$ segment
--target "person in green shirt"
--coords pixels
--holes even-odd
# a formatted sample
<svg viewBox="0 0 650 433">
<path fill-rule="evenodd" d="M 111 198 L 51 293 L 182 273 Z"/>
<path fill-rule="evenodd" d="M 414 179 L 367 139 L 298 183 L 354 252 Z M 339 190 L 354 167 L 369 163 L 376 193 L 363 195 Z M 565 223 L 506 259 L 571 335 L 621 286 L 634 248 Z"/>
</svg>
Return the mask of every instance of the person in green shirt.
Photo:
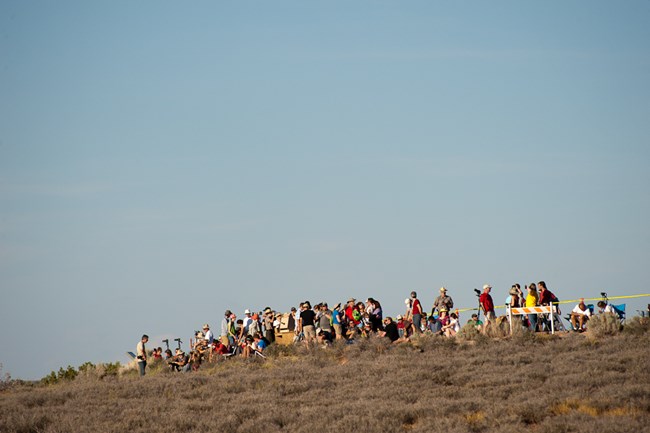
<svg viewBox="0 0 650 433">
<path fill-rule="evenodd" d="M 475 313 L 476 314 L 472 314 L 471 319 L 466 323 L 471 324 L 473 324 L 479 331 L 482 330 L 483 324 L 484 323 L 480 320 L 479 319 L 477 314 Z"/>
</svg>

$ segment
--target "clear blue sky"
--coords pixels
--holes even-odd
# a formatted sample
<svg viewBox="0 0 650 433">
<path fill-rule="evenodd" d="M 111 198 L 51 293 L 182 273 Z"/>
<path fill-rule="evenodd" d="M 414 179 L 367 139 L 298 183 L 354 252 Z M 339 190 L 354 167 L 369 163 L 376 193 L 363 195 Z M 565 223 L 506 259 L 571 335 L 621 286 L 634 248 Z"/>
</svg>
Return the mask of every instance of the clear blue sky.
<svg viewBox="0 0 650 433">
<path fill-rule="evenodd" d="M 271 307 L 285 310 L 303 300 L 338 302 L 350 296 L 378 298 L 388 314 L 402 313 L 404 297 L 415 288 L 427 307 L 443 284 L 461 308 L 475 305 L 472 289 L 490 283 L 499 304 L 512 283 L 544 280 L 561 299 L 648 292 L 645 272 L 650 262 L 650 3 L 646 1 L 456 2 L 439 1 L 133 2 L 9 1 L 0 2 L 0 361 L 14 377 L 39 378 L 63 365 L 121 360 L 145 332 L 158 344 L 162 335 L 187 338 L 206 321 L 217 328 L 224 310 Z M 627 308 L 632 311 L 650 302 L 647 298 Z"/>
</svg>

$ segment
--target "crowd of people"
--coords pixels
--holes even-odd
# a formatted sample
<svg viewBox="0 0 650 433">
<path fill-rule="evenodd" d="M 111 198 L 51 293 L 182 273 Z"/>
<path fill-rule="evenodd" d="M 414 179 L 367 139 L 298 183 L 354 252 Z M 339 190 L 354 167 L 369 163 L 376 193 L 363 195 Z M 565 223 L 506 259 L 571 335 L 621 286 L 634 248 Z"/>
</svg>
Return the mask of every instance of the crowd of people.
<svg viewBox="0 0 650 433">
<path fill-rule="evenodd" d="M 168 346 L 164 353 L 160 346 L 151 352 L 151 358 L 164 363 L 173 371 L 188 371 L 198 369 L 203 361 L 234 356 L 248 357 L 255 356 L 265 357 L 264 350 L 278 339 L 282 339 L 283 344 L 329 345 L 337 339 L 351 343 L 361 338 L 379 337 L 386 338 L 396 344 L 409 341 L 414 334 L 431 334 L 453 338 L 461 329 L 459 310 L 453 310 L 454 303 L 446 288 L 441 287 L 429 313 L 425 311 L 414 290 L 404 302 L 405 311 L 394 318 L 385 316 L 380 302 L 372 297 L 363 302 L 350 297 L 345 304 L 339 303 L 330 308 L 326 301 L 312 306 L 309 301 L 304 301 L 287 313 L 275 311 L 268 307 L 259 312 L 244 311 L 243 317 L 239 318 L 231 310 L 226 310 L 220 322 L 219 336 L 215 336 L 208 324 L 204 324 L 201 331 L 197 331 L 190 341 L 190 353 L 185 353 L 180 346 L 173 352 Z M 556 305 L 556 313 L 546 315 L 530 314 L 521 316 L 521 325 L 535 332 L 550 332 L 550 322 L 559 315 L 558 299 L 547 287 L 544 280 L 524 286 L 524 291 L 519 284 L 513 284 L 505 301 L 507 307 L 513 308 Z M 473 326 L 480 332 L 485 332 L 497 322 L 494 303 L 491 294 L 492 287 L 487 283 L 481 292 L 476 290 L 479 299 L 480 311 L 471 315 L 467 323 Z M 570 319 L 573 329 L 579 332 L 583 332 L 592 313 L 582 300 L 571 312 Z M 144 347 L 149 338 L 144 334 L 136 349 L 140 372 L 143 376 L 148 354 Z M 614 313 L 611 306 L 602 301 L 601 312 Z M 484 322 L 479 317 L 481 312 L 484 316 Z"/>
</svg>

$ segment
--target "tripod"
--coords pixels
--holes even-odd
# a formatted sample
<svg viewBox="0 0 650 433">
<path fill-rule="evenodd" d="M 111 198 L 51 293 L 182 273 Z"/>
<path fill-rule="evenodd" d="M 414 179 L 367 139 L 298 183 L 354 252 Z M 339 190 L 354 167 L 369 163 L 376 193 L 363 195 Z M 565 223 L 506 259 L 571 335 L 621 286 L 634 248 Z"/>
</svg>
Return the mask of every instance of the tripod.
<svg viewBox="0 0 650 433">
<path fill-rule="evenodd" d="M 478 299 L 478 306 L 477 311 L 478 309 L 477 317 L 478 315 L 478 320 L 480 320 L 480 316 L 482 308 L 482 306 L 480 300 L 481 293 L 478 289 L 474 288 L 474 292 L 475 292 Z"/>
</svg>

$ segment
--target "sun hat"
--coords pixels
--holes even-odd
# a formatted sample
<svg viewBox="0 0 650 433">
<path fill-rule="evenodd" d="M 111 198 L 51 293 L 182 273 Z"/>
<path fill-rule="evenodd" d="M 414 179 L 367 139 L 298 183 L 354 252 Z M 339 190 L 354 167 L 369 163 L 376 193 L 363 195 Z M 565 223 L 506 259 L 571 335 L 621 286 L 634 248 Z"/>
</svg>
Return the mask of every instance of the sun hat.
<svg viewBox="0 0 650 433">
<path fill-rule="evenodd" d="M 486 283 L 483 287 L 484 290 L 490 288 L 491 290 L 492 286 L 491 285 L 487 284 Z"/>
<path fill-rule="evenodd" d="M 396 319 L 399 320 L 403 319 L 402 315 L 400 314 L 396 316 Z"/>
<path fill-rule="evenodd" d="M 210 329 L 210 328 L 209 324 L 204 324 L 202 329 Z"/>
<path fill-rule="evenodd" d="M 446 292 L 447 290 L 444 286 L 440 288 L 439 291 L 442 292 Z"/>
<path fill-rule="evenodd" d="M 441 307 L 443 308 L 440 308 L 439 312 L 448 312 L 448 309 L 445 307 Z"/>
<path fill-rule="evenodd" d="M 347 302 L 349 303 L 350 302 L 354 302 L 357 300 L 354 298 L 349 298 Z"/>
<path fill-rule="evenodd" d="M 247 308 L 244 312 L 244 314 L 250 314 L 250 310 L 248 309 Z"/>
<path fill-rule="evenodd" d="M 408 304 L 406 305 L 410 304 L 411 300 L 410 302 L 410 298 L 409 300 L 408 298 L 404 300 L 405 304 Z"/>
<path fill-rule="evenodd" d="M 340 302 L 336 304 L 334 308 L 334 310 L 339 309 L 341 307 L 341 303 Z"/>
<path fill-rule="evenodd" d="M 509 294 L 513 296 L 517 295 L 518 293 L 517 289 L 516 287 L 512 287 L 509 291 Z"/>
<path fill-rule="evenodd" d="M 264 311 L 265 314 L 272 313 L 272 311 L 270 307 L 266 307 L 266 309 Z"/>
</svg>

